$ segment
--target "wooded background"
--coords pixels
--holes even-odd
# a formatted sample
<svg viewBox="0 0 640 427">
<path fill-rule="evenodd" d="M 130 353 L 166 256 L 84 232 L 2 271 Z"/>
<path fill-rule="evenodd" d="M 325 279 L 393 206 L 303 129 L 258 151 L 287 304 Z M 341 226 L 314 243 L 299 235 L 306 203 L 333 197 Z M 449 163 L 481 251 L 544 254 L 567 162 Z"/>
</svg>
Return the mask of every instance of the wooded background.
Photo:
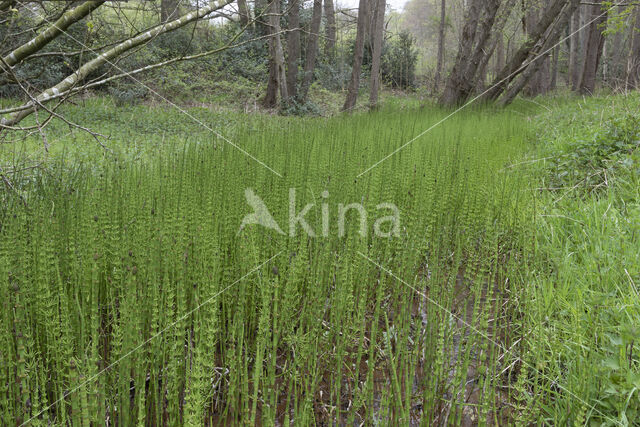
<svg viewBox="0 0 640 427">
<path fill-rule="evenodd" d="M 188 1 L 184 0 L 64 2 L 3 0 L 0 4 L 1 71 L 0 96 L 9 100 L 0 109 L 2 129 L 25 130 L 39 128 L 55 117 L 62 118 L 56 111 L 60 105 L 78 95 L 88 96 L 105 92 L 126 103 L 152 98 L 169 98 L 184 102 L 197 93 L 220 91 L 220 82 L 242 83 L 256 103 L 286 113 L 305 114 L 319 112 L 309 92 L 314 85 L 328 91 L 344 93 L 343 111 L 378 106 L 380 87 L 417 92 L 425 99 L 432 98 L 447 106 L 458 106 L 472 100 L 508 104 L 518 95 L 535 96 L 564 88 L 587 96 L 600 88 L 613 91 L 629 91 L 637 88 L 640 74 L 640 5 L 636 2 L 555 0 L 410 0 L 402 11 L 391 10 L 385 0 L 361 1 L 356 9 L 331 0 Z M 35 123 L 24 126 L 21 122 L 37 110 L 41 113 Z M 357 104 L 361 90 L 368 92 L 368 98 Z"/>
</svg>

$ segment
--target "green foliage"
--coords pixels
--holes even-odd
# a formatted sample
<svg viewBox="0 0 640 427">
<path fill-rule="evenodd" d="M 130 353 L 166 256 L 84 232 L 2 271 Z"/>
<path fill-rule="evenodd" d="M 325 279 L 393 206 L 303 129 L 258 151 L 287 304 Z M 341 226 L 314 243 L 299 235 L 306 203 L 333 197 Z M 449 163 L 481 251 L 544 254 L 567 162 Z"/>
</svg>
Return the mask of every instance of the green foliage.
<svg viewBox="0 0 640 427">
<path fill-rule="evenodd" d="M 608 11 L 607 23 L 606 28 L 603 29 L 605 35 L 613 35 L 624 31 L 627 27 L 629 19 L 633 19 L 634 5 L 625 5 L 621 9 L 618 4 L 610 0 L 602 1 L 602 8 Z"/>
<path fill-rule="evenodd" d="M 401 32 L 398 37 L 392 39 L 385 44 L 382 61 L 382 72 L 384 81 L 392 87 L 406 90 L 414 87 L 415 81 L 415 73 L 418 57 L 417 51 L 414 46 L 414 40 L 410 33 L 406 32 Z"/>
<path fill-rule="evenodd" d="M 41 90 L 53 86 L 73 71 L 80 61 L 80 55 L 72 55 L 68 56 L 49 56 L 39 57 L 35 56 L 14 67 L 14 74 L 24 82 L 28 81 L 30 90 Z M 80 52 L 82 48 L 78 41 L 86 43 L 93 39 L 93 34 L 90 28 L 89 20 L 84 19 L 68 29 L 65 34 L 60 35 L 47 46 L 47 50 L 51 52 Z M 33 38 L 33 32 L 28 30 L 36 24 L 36 19 L 28 14 L 20 14 L 18 19 L 12 20 L 10 24 L 0 24 L 0 40 L 8 41 L 12 49 L 22 45 Z M 14 97 L 27 98 L 24 93 L 17 84 L 9 80 L 0 79 L 0 97 Z"/>
<path fill-rule="evenodd" d="M 124 81 L 107 87 L 107 90 L 114 100 L 117 106 L 122 106 L 128 104 L 135 104 L 144 101 L 149 92 L 147 88 L 139 84 Z"/>
<path fill-rule="evenodd" d="M 282 174 L 279 178 L 183 114 L 168 108 L 130 105 L 114 108 L 112 103 L 96 98 L 81 106 L 63 106 L 60 113 L 110 137 L 113 154 L 101 151 L 88 135 L 55 121 L 46 131 L 53 146 L 41 169 L 30 169 L 11 176 L 27 205 L 13 192 L 3 193 L 0 240 L 0 423 L 19 424 L 44 411 L 36 421 L 58 425 L 119 424 L 284 424 L 293 420 L 297 424 L 406 424 L 413 418 L 429 424 L 446 411 L 461 420 L 470 408 L 456 397 L 472 392 L 481 397 L 472 409 L 492 419 L 500 410 L 494 395 L 509 384 L 500 380 L 500 372 L 518 359 L 510 353 L 495 363 L 500 352 L 483 335 L 498 339 L 507 329 L 490 321 L 493 308 L 481 298 L 487 283 L 497 283 L 496 296 L 507 317 L 513 314 L 505 295 L 518 295 L 517 276 L 503 280 L 519 259 L 518 243 L 524 235 L 520 214 L 525 176 L 498 172 L 524 152 L 527 131 L 514 113 L 469 109 L 363 176 L 356 175 L 448 114 L 436 109 L 381 108 L 379 112 L 326 118 L 266 117 L 214 113 L 208 108 L 190 108 L 188 112 Z M 287 226 L 290 188 L 297 188 L 297 208 L 315 202 L 306 219 L 317 232 L 321 231 L 320 196 L 328 190 L 332 227 L 328 237 L 284 236 L 253 225 L 238 233 L 241 220 L 251 210 L 243 198 L 245 189 L 255 188 L 281 226 Z M 335 231 L 337 204 L 361 203 L 372 217 L 378 218 L 378 203 L 395 203 L 401 211 L 401 236 L 392 240 L 374 237 L 370 218 L 367 236 L 360 236 L 357 215 L 348 215 L 344 238 Z M 24 150 L 37 157 L 32 147 L 4 146 L 0 154 L 4 164 Z M 443 308 L 471 321 L 477 333 L 456 322 Z M 380 263 L 401 281 L 386 273 L 358 253 Z"/>
<path fill-rule="evenodd" d="M 322 115 L 322 111 L 318 105 L 311 101 L 308 101 L 304 103 L 301 103 L 295 100 L 291 100 L 289 103 L 282 108 L 281 112 L 283 115 L 287 115 L 304 116 L 309 115 L 314 116 L 318 116 Z"/>
<path fill-rule="evenodd" d="M 535 260 L 527 267 L 528 286 L 524 306 L 523 329 L 530 331 L 527 348 L 531 364 L 542 365 L 556 384 L 544 382 L 530 387 L 531 394 L 547 389 L 548 399 L 543 417 L 546 424 L 605 425 L 634 425 L 640 413 L 639 385 L 640 359 L 637 348 L 640 320 L 640 266 L 636 250 L 640 245 L 639 169 L 637 151 L 639 131 L 638 96 L 595 99 L 585 102 L 573 101 L 554 106 L 554 111 L 540 116 L 538 124 L 542 138 L 535 157 L 548 160 L 526 162 L 540 178 L 536 202 L 538 214 L 536 218 Z M 550 182 L 560 183 L 561 187 L 548 188 Z"/>
<path fill-rule="evenodd" d="M 315 73 L 317 82 L 322 85 L 325 89 L 333 91 L 339 91 L 346 88 L 351 77 L 351 69 L 340 63 L 319 63 L 316 68 Z"/>
<path fill-rule="evenodd" d="M 259 35 L 252 31 L 246 31 L 233 43 L 242 45 L 224 51 L 210 60 L 215 63 L 218 74 L 224 78 L 231 80 L 240 77 L 257 82 L 266 82 L 268 74 L 268 43 L 266 39 L 249 41 L 259 36 Z M 215 43 L 222 45 L 226 39 L 227 41 L 242 29 L 234 25 L 229 25 L 222 28 L 215 36 Z"/>
<path fill-rule="evenodd" d="M 592 134 L 580 135 L 586 137 L 585 139 L 575 139 L 547 163 L 551 177 L 549 181 L 552 187 L 561 188 L 576 186 L 592 191 L 598 190 L 621 169 L 632 169 L 636 172 L 640 172 L 640 154 L 638 150 L 640 146 L 640 114 L 629 114 L 622 116 L 612 117 L 596 129 Z"/>
</svg>

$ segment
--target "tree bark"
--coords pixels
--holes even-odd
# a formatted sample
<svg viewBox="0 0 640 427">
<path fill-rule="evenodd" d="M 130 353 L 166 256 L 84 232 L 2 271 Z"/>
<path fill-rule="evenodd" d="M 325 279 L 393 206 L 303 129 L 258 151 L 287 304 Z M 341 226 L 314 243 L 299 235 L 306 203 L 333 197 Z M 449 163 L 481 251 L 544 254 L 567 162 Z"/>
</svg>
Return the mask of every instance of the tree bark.
<svg viewBox="0 0 640 427">
<path fill-rule="evenodd" d="M 66 12 L 57 20 L 33 39 L 19 47 L 15 49 L 2 59 L 8 66 L 13 66 L 19 63 L 26 58 L 41 49 L 61 34 L 73 24 L 81 20 L 103 4 L 106 0 L 88 1 Z"/>
<path fill-rule="evenodd" d="M 552 57 L 551 78 L 549 88 L 550 91 L 555 91 L 557 88 L 557 84 L 559 64 L 559 47 L 555 47 L 553 51 Z"/>
<path fill-rule="evenodd" d="M 249 24 L 249 23 L 251 19 L 250 12 L 247 4 L 247 0 L 238 0 L 238 5 L 239 19 L 240 23 L 243 27 Z"/>
<path fill-rule="evenodd" d="M 591 6 L 591 15 L 589 29 L 587 43 L 584 55 L 584 60 L 579 88 L 580 94 L 593 94 L 596 84 L 597 71 L 602 55 L 605 39 L 602 26 L 607 22 L 607 8 L 602 4 L 602 0 L 596 0 L 594 5 Z"/>
<path fill-rule="evenodd" d="M 569 2 L 561 11 L 557 18 L 556 22 L 549 28 L 549 32 L 539 44 L 535 46 L 530 53 L 530 60 L 528 64 L 518 76 L 514 83 L 508 89 L 500 102 L 503 105 L 510 104 L 529 82 L 531 78 L 539 72 L 545 61 L 549 60 L 550 51 L 560 36 L 561 32 L 567 25 L 572 13 L 575 11 L 574 7 Z"/>
<path fill-rule="evenodd" d="M 268 31 L 270 35 L 269 40 L 269 79 L 266 94 L 263 102 L 265 107 L 270 108 L 276 107 L 278 103 L 278 91 L 280 92 L 281 100 L 286 103 L 289 99 L 287 88 L 287 83 L 283 49 L 280 34 L 281 30 L 280 23 L 280 2 L 274 0 L 270 2 L 268 10 Z"/>
<path fill-rule="evenodd" d="M 300 11 L 300 5 L 299 0 L 289 0 L 289 31 L 287 37 L 288 56 L 287 59 L 287 84 L 288 94 L 291 99 L 294 99 L 297 95 L 298 73 L 299 63 L 301 55 L 301 38 L 299 29 L 300 25 L 299 15 Z"/>
<path fill-rule="evenodd" d="M 640 90 L 640 5 L 636 7 L 635 24 L 633 29 L 632 42 L 627 68 L 627 85 Z"/>
<path fill-rule="evenodd" d="M 536 96 L 544 94 L 548 92 L 550 88 L 551 73 L 550 70 L 550 55 L 545 54 L 543 59 L 541 59 L 539 64 L 536 64 L 537 71 L 531 76 L 527 87 L 525 90 L 528 96 Z M 527 34 L 536 27 L 539 18 L 543 10 L 539 10 L 545 7 L 544 5 L 536 5 L 536 0 L 532 0 L 532 2 L 529 6 L 528 12 L 526 18 L 526 30 Z M 548 7 L 548 1 L 546 5 Z"/>
<path fill-rule="evenodd" d="M 484 76 L 486 65 L 495 47 L 490 48 L 490 55 L 486 49 L 492 35 L 492 31 L 500 5 L 500 0 L 483 0 L 472 3 L 468 15 L 478 14 L 482 2 L 482 21 L 478 24 L 470 22 L 470 28 L 465 28 L 461 42 L 471 44 L 471 50 L 465 46 L 463 54 L 458 56 L 456 63 L 448 80 L 441 101 L 443 105 L 452 106 L 461 104 L 468 99 L 477 85 L 480 74 Z M 468 39 L 469 34 L 473 35 L 472 39 Z M 477 26 L 477 31 L 473 28 Z"/>
<path fill-rule="evenodd" d="M 433 92 L 436 93 L 439 91 L 440 81 L 444 66 L 444 54 L 445 42 L 446 20 L 446 0 L 441 1 L 440 19 L 438 37 L 438 41 L 437 64 L 436 71 L 434 79 L 434 83 Z"/>
<path fill-rule="evenodd" d="M 336 27 L 335 8 L 333 0 L 324 0 L 324 13 L 326 21 L 325 34 L 325 56 L 331 63 L 335 58 L 336 32 Z"/>
<path fill-rule="evenodd" d="M 580 76 L 579 60 L 580 50 L 580 9 L 578 9 L 572 16 L 570 28 L 570 42 L 569 65 L 569 75 L 571 87 L 574 91 L 578 88 Z"/>
<path fill-rule="evenodd" d="M 386 7 L 386 0 L 377 0 L 374 16 L 372 64 L 371 69 L 370 98 L 370 109 L 376 109 L 378 105 L 379 93 L 381 79 L 380 70 L 382 50 L 384 29 L 384 22 Z"/>
<path fill-rule="evenodd" d="M 465 22 L 459 42 L 458 51 L 454 66 L 451 72 L 440 100 L 441 104 L 450 106 L 459 103 L 460 97 L 460 89 L 462 84 L 463 74 L 471 56 L 477 27 L 480 14 L 480 6 L 481 0 L 472 0 L 465 14 Z"/>
<path fill-rule="evenodd" d="M 538 18 L 537 0 L 529 0 L 523 4 L 526 10 L 524 21 L 524 27 L 525 37 L 530 37 L 530 33 L 535 28 Z M 523 90 L 527 96 L 534 96 L 539 92 L 540 75 L 537 71 L 531 75 L 531 76 L 527 85 Z M 543 64 L 541 63 L 536 65 L 537 70 L 541 69 Z"/>
<path fill-rule="evenodd" d="M 303 80 L 298 98 L 300 103 L 305 103 L 307 100 L 309 90 L 313 81 L 315 69 L 318 50 L 318 42 L 322 16 L 322 0 L 314 0 L 311 24 L 310 33 L 307 40 L 307 49 L 304 70 Z"/>
<path fill-rule="evenodd" d="M 506 59 L 504 45 L 504 29 L 511 14 L 515 6 L 516 0 L 507 0 L 502 6 L 492 30 L 492 34 L 486 48 L 482 50 L 483 55 L 478 66 L 478 77 L 475 86 L 477 92 L 483 92 L 486 84 L 486 71 L 490 60 L 496 51 L 496 60 L 498 65 L 495 70 L 494 75 L 504 66 Z"/>
<path fill-rule="evenodd" d="M 355 106 L 357 101 L 363 57 L 366 32 L 366 28 L 368 17 L 368 0 L 360 0 L 357 25 L 357 30 L 353 63 L 351 79 L 348 87 L 347 96 L 343 107 L 343 111 L 351 111 Z"/>
<path fill-rule="evenodd" d="M 484 99 L 489 100 L 496 100 L 505 90 L 508 86 L 525 68 L 523 65 L 536 45 L 538 45 L 541 40 L 563 11 L 573 13 L 580 3 L 580 0 L 554 0 L 552 4 L 546 9 L 542 17 L 520 48 L 513 54 L 507 64 L 498 74 L 494 79 L 491 85 L 491 89 L 485 94 Z"/>
<path fill-rule="evenodd" d="M 164 25 L 157 26 L 128 40 L 122 42 L 98 55 L 94 58 L 83 65 L 56 85 L 40 93 L 36 98 L 38 102 L 45 103 L 52 97 L 68 91 L 101 66 L 114 60 L 126 52 L 151 40 L 161 34 L 175 30 L 204 17 L 230 4 L 234 0 L 218 0 L 211 3 L 207 6 L 191 12 L 179 18 Z M 24 105 L 30 107 L 0 120 L 0 125 L 7 126 L 13 126 L 35 111 L 38 103 L 30 102 Z"/>
<path fill-rule="evenodd" d="M 506 60 L 504 42 L 504 37 L 501 33 L 497 43 L 497 47 L 495 67 L 495 74 L 497 74 L 505 65 Z"/>
</svg>

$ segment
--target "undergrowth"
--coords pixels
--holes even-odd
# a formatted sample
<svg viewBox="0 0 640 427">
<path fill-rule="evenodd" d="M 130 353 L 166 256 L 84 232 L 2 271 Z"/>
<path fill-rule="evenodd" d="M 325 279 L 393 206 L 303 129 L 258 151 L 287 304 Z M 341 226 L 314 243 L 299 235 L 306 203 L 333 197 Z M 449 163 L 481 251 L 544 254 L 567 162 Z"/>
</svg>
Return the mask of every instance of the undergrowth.
<svg viewBox="0 0 640 427">
<path fill-rule="evenodd" d="M 542 419 L 549 425 L 635 425 L 640 417 L 640 359 L 637 346 L 640 335 L 640 260 L 637 255 L 640 244 L 639 166 L 640 124 L 637 94 L 626 97 L 611 97 L 566 103 L 539 117 L 536 128 L 541 130 L 533 173 L 540 177 L 540 188 L 536 192 L 536 260 L 528 266 L 524 326 L 530 332 L 525 336 L 529 344 L 525 359 L 531 364 L 543 368 L 554 381 L 543 381 L 529 392 L 543 405 Z"/>
<path fill-rule="evenodd" d="M 23 144 L 2 146 L 3 172 L 12 171 L 13 188 L 0 194 L 0 424 L 71 424 L 226 425 L 230 424 L 505 425 L 632 425 L 640 415 L 638 354 L 640 262 L 637 255 L 640 221 L 637 159 L 637 97 L 558 102 L 531 123 L 526 119 L 540 109 L 522 101 L 507 110 L 472 109 L 456 115 L 365 174 L 361 173 L 448 114 L 434 107 L 410 108 L 401 100 L 374 113 L 324 118 L 272 117 L 189 107 L 188 113 L 273 169 L 269 170 L 176 110 L 126 104 L 118 108 L 103 99 L 86 100 L 83 105 L 63 107 L 65 116 L 111 138 L 106 152 L 86 134 L 56 122 L 48 128 L 49 153 L 35 136 Z M 252 210 L 244 198 L 249 188 L 263 200 L 284 234 L 252 224 L 240 231 L 242 220 Z M 393 203 L 400 211 L 400 226 L 395 238 L 376 238 L 374 221 L 387 214 L 382 203 Z M 305 218 L 317 236 L 309 237 L 299 226 L 289 234 L 290 209 L 299 214 L 306 204 L 313 204 Z M 344 235 L 337 225 L 340 206 L 362 204 L 365 220 L 355 208 L 347 214 Z M 24 169 L 30 160 L 40 167 Z"/>
<path fill-rule="evenodd" d="M 527 130 L 511 111 L 470 110 L 446 122 L 366 174 L 358 175 L 447 114 L 436 109 L 383 108 L 375 113 L 320 119 L 213 114 L 204 108 L 188 111 L 283 176 L 279 177 L 174 110 L 120 107 L 92 99 L 83 106 L 64 108 L 66 116 L 111 137 L 111 153 L 92 149 L 91 137 L 58 124 L 48 129 L 52 148 L 40 168 L 14 173 L 15 191 L 4 192 L 0 237 L 0 413 L 1 424 L 119 424 L 321 424 L 340 423 L 397 424 L 477 421 L 495 424 L 509 418 L 508 403 L 524 395 L 503 377 L 512 371 L 518 352 L 505 350 L 515 344 L 517 311 L 511 303 L 521 291 L 517 280 L 506 280 L 521 261 L 527 226 L 521 210 L 528 205 L 524 175 L 502 171 L 526 151 Z M 242 219 L 252 211 L 244 199 L 247 188 L 259 195 L 287 235 L 253 225 L 239 231 Z M 306 219 L 319 237 L 287 233 L 291 188 L 296 190 L 295 212 L 313 202 Z M 390 202 L 399 208 L 400 224 L 395 238 L 374 237 L 374 221 L 390 213 L 381 204 Z M 25 146 L 4 146 L 2 155 L 19 172 L 19 159 L 33 158 L 39 142 L 36 138 Z M 343 237 L 337 227 L 339 204 L 361 203 L 367 215 L 362 236 L 358 211 L 349 211 Z M 323 203 L 328 207 L 328 236 L 323 238 Z"/>
</svg>

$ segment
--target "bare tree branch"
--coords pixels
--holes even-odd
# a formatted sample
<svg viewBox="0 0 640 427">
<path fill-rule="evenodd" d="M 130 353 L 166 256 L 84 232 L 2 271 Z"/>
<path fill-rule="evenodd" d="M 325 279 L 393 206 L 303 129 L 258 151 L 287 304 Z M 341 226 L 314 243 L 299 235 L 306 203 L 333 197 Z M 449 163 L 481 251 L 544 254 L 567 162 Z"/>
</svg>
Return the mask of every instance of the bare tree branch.
<svg viewBox="0 0 640 427">
<path fill-rule="evenodd" d="M 74 23 L 82 19 L 103 4 L 105 0 L 99 0 L 97 1 L 88 1 L 77 7 L 65 13 L 45 30 L 33 39 L 14 50 L 3 58 L 3 62 L 10 67 L 19 63 L 25 58 L 41 49 L 50 42 L 64 32 Z"/>
<path fill-rule="evenodd" d="M 69 75 L 56 85 L 42 92 L 36 99 L 40 104 L 47 102 L 54 97 L 71 89 L 77 84 L 85 79 L 89 74 L 97 69 L 104 64 L 109 63 L 128 51 L 147 42 L 160 34 L 172 31 L 182 27 L 194 21 L 205 17 L 231 3 L 234 0 L 219 0 L 210 3 L 207 7 L 201 8 L 186 14 L 179 18 L 152 29 L 117 45 L 84 64 L 73 73 Z M 0 127 L 9 127 L 14 126 L 26 117 L 35 111 L 38 105 L 32 101 L 24 105 L 28 107 L 21 111 L 14 113 L 0 121 Z"/>
</svg>

